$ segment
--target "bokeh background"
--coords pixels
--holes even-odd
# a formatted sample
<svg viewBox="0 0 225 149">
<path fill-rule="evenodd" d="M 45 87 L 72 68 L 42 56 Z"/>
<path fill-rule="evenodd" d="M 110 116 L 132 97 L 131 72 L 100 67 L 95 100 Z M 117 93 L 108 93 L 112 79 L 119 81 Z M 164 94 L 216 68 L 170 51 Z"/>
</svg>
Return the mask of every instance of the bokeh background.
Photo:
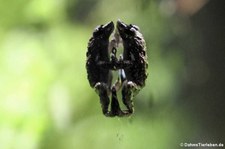
<svg viewBox="0 0 225 149">
<path fill-rule="evenodd" d="M 225 1 L 221 0 L 138 0 L 24 0 L 1 0 L 0 11 L 0 149 L 116 149 L 172 149 L 181 148 L 180 143 L 225 143 L 225 36 Z M 107 118 L 102 115 L 98 96 L 89 85 L 85 68 L 87 43 L 92 34 L 93 29 L 98 25 L 117 20 L 118 18 L 129 24 L 135 24 L 139 26 L 145 38 L 147 44 L 149 65 L 149 74 L 146 85 L 134 99 L 135 109 L 135 114 L 128 118 Z"/>
</svg>

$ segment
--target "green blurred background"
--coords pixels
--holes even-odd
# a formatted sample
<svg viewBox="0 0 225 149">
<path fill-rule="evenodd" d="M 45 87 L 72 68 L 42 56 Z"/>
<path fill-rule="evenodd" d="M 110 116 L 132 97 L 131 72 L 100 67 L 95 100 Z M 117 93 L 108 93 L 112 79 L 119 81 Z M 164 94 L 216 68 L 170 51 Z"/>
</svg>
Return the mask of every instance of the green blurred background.
<svg viewBox="0 0 225 149">
<path fill-rule="evenodd" d="M 0 0 L 0 130 L 0 149 L 116 149 L 172 149 L 181 148 L 180 143 L 225 143 L 225 111 L 224 104 L 225 95 L 224 91 L 225 81 L 225 21 L 224 17 L 225 11 L 225 1 L 191 0 L 112 0 Z M 89 85 L 85 68 L 87 43 L 92 34 L 93 29 L 98 25 L 118 20 L 138 25 L 145 38 L 147 44 L 149 65 L 149 74 L 146 85 L 134 99 L 135 109 L 135 114 L 128 118 L 107 118 L 102 115 L 98 96 Z"/>
</svg>

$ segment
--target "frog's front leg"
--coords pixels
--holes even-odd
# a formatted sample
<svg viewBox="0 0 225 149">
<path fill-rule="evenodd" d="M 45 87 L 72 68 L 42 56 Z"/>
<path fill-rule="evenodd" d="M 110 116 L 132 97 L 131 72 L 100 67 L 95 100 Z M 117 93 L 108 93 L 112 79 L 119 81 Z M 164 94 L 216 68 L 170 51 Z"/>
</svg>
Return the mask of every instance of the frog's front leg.
<svg viewBox="0 0 225 149">
<path fill-rule="evenodd" d="M 131 81 L 126 81 L 128 80 L 124 81 L 122 89 L 122 99 L 124 104 L 127 108 L 129 110 L 125 110 L 124 112 L 126 116 L 127 116 L 131 115 L 134 111 L 133 98 L 135 93 L 140 89 L 137 88 L 140 88 L 136 85 L 137 84 Z"/>
<path fill-rule="evenodd" d="M 96 92 L 97 92 L 100 98 L 101 108 L 102 106 L 102 111 L 105 116 L 109 116 L 111 115 L 109 111 L 108 110 L 109 104 L 110 102 L 108 94 L 109 96 L 109 88 L 107 84 L 103 82 L 99 82 L 97 83 L 96 83 L 94 87 Z"/>
</svg>

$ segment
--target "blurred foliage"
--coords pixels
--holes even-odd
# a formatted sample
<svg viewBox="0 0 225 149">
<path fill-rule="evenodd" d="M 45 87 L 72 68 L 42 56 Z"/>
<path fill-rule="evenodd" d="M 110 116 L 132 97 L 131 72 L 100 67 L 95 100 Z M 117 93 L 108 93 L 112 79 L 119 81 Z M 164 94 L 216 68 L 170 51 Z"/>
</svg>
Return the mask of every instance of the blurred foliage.
<svg viewBox="0 0 225 149">
<path fill-rule="evenodd" d="M 185 70 L 184 63 L 184 51 L 181 50 L 184 37 L 188 35 L 189 24 L 176 17 L 170 15 L 170 11 L 165 11 L 164 5 L 160 1 L 146 0 L 137 1 L 133 0 L 49 0 L 33 0 L 5 1 L 1 0 L 0 11 L 0 92 L 0 149 L 42 149 L 87 148 L 97 149 L 106 148 L 111 149 L 118 148 L 141 149 L 152 148 L 157 149 L 179 148 L 180 142 L 193 140 L 198 132 L 198 125 L 192 121 L 191 116 L 179 106 L 180 85 Z M 86 78 L 85 61 L 87 43 L 95 26 L 111 21 L 115 21 L 120 19 L 127 23 L 137 24 L 145 37 L 148 49 L 149 65 L 149 75 L 145 87 L 135 99 L 135 114 L 129 118 L 106 118 L 102 115 L 98 96 L 90 87 Z"/>
</svg>

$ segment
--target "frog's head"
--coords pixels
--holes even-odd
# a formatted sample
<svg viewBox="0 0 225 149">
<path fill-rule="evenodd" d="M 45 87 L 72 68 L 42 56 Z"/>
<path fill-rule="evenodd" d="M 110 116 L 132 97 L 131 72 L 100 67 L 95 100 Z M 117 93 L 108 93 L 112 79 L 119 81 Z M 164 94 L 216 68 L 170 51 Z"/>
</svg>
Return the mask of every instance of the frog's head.
<svg viewBox="0 0 225 149">
<path fill-rule="evenodd" d="M 135 25 L 129 24 L 131 25 L 128 25 L 124 23 L 120 20 L 118 20 L 117 23 L 117 28 L 122 39 L 124 40 L 132 38 L 138 35 L 136 34 L 139 33 L 139 27 Z"/>
<path fill-rule="evenodd" d="M 114 29 L 114 25 L 112 21 L 104 25 L 97 26 L 93 33 L 93 37 L 96 38 L 104 39 L 108 39 L 111 34 L 112 33 Z"/>
</svg>

